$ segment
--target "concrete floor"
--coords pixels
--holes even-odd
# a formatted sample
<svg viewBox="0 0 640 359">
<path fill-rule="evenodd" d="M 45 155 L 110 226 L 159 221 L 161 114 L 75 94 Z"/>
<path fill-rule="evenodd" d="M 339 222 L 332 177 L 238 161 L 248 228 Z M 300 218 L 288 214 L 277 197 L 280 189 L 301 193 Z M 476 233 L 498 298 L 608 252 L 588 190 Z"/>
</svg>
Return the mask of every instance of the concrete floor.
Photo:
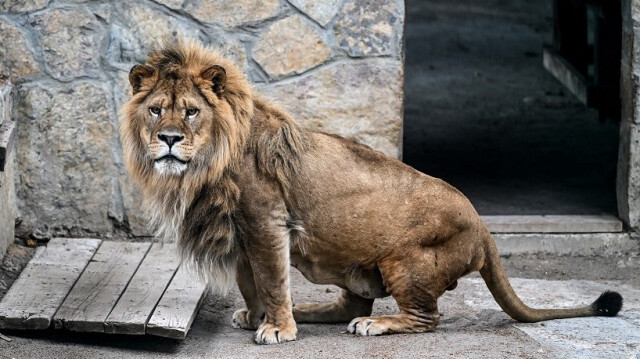
<svg viewBox="0 0 640 359">
<path fill-rule="evenodd" d="M 183 342 L 148 336 L 128 336 L 76 333 L 64 331 L 2 331 L 12 342 L 0 341 L 0 358 L 246 358 L 263 357 L 286 358 L 424 358 L 435 357 L 498 358 L 637 358 L 640 354 L 640 258 L 637 253 L 623 253 L 615 256 L 566 257 L 554 255 L 514 255 L 503 258 L 507 272 L 516 291 L 527 304 L 538 307 L 565 307 L 588 304 L 601 292 L 610 289 L 619 291 L 625 300 L 622 312 L 616 318 L 581 318 L 529 324 L 516 323 L 501 311 L 476 273 L 462 279 L 455 290 L 447 293 L 438 301 L 443 320 L 433 333 L 374 337 L 359 337 L 346 333 L 346 324 L 299 324 L 298 341 L 281 345 L 261 346 L 252 343 L 252 332 L 232 328 L 229 322 L 233 311 L 245 305 L 235 287 L 227 296 L 208 295 L 194 321 L 191 331 Z M 0 266 L 0 297 L 1 299 L 36 250 L 14 243 Z M 312 285 L 292 268 L 292 295 L 295 303 L 332 301 L 340 294 L 337 287 Z M 398 310 L 392 297 L 375 301 L 374 314 L 393 314 Z"/>
<path fill-rule="evenodd" d="M 590 303 L 601 291 L 609 289 L 619 290 L 625 300 L 623 311 L 616 318 L 581 318 L 529 324 L 516 323 L 501 311 L 477 274 L 463 279 L 455 290 L 447 293 L 438 301 L 443 320 L 433 333 L 374 337 L 359 337 L 346 333 L 346 324 L 299 324 L 298 341 L 281 345 L 259 346 L 252 342 L 253 332 L 231 328 L 229 321 L 234 310 L 244 305 L 236 288 L 227 296 L 208 295 L 194 322 L 190 333 L 184 342 L 148 336 L 126 336 L 77 333 L 50 330 L 29 332 L 3 331 L 12 342 L 0 341 L 0 358 L 243 358 L 264 357 L 287 358 L 423 358 L 430 357 L 505 358 L 636 358 L 640 353 L 640 265 L 640 257 L 628 253 L 620 256 L 598 257 L 572 257 L 521 255 L 503 258 L 514 287 L 525 303 L 539 307 L 566 307 Z M 292 269 L 292 295 L 295 302 L 333 301 L 339 294 L 338 287 L 309 284 L 297 271 Z M 0 267 L 0 299 L 20 272 L 35 250 L 13 244 Z M 391 314 L 398 310 L 392 297 L 376 301 L 373 314 Z"/>
<path fill-rule="evenodd" d="M 427 174 L 442 178 L 457 187 L 469 197 L 481 214 L 616 214 L 615 179 L 618 145 L 618 124 L 598 122 L 597 112 L 582 105 L 555 80 L 542 66 L 542 45 L 552 41 L 552 1 L 502 0 L 466 0 L 453 2 L 441 0 L 407 1 L 404 161 Z"/>
</svg>

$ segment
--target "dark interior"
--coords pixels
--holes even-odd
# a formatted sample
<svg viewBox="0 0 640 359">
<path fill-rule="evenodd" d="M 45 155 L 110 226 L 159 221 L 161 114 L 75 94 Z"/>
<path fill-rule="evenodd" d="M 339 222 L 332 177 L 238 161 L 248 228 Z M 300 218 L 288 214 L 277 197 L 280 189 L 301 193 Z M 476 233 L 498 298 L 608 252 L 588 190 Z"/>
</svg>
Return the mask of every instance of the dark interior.
<svg viewBox="0 0 640 359">
<path fill-rule="evenodd" d="M 554 1 L 501 0 L 467 0 L 454 2 L 443 0 L 406 1 L 405 119 L 403 161 L 425 173 L 441 178 L 455 186 L 468 196 L 480 214 L 617 214 L 615 187 L 619 127 L 617 119 L 602 118 L 597 109 L 587 107 L 575 97 L 542 66 L 542 46 L 554 43 Z"/>
</svg>

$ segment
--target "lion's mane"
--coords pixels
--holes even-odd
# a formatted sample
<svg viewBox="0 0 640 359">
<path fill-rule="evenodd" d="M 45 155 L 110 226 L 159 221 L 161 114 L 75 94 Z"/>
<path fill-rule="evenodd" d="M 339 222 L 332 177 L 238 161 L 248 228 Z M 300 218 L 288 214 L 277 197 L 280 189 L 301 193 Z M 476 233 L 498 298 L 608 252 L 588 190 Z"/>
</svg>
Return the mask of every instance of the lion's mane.
<svg viewBox="0 0 640 359">
<path fill-rule="evenodd" d="M 298 156 L 306 144 L 304 132 L 285 112 L 258 97 L 254 92 L 239 68 L 213 50 L 192 42 L 181 42 L 150 53 L 145 65 L 155 70 L 148 85 L 140 88 L 123 108 L 120 123 L 120 134 L 126 168 L 142 190 L 147 215 L 157 236 L 165 241 L 177 241 L 179 252 L 184 262 L 189 265 L 216 290 L 224 292 L 234 283 L 236 262 L 240 252 L 239 229 L 234 218 L 241 193 L 235 175 L 239 163 L 247 152 L 253 153 L 258 171 L 280 183 L 284 192 L 287 187 L 287 180 L 296 169 Z M 226 83 L 217 106 L 211 106 L 216 117 L 211 140 L 200 152 L 182 176 L 158 176 L 154 171 L 153 164 L 140 137 L 144 119 L 136 118 L 137 108 L 154 89 L 154 83 L 168 76 L 184 76 L 190 78 L 210 104 L 214 103 L 210 97 L 217 96 L 211 89 L 211 81 L 199 77 L 201 73 L 213 65 L 222 66 L 226 71 Z"/>
</svg>

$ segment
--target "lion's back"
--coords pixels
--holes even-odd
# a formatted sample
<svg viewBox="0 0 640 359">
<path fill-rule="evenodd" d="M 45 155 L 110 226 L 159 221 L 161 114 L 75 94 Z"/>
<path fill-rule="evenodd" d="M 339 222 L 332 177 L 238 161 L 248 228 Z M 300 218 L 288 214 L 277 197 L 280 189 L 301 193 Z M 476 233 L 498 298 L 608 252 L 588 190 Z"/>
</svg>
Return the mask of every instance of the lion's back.
<svg viewBox="0 0 640 359">
<path fill-rule="evenodd" d="M 391 240 L 402 240 L 398 236 L 414 231 L 427 222 L 449 223 L 460 229 L 470 224 L 467 219 L 472 220 L 478 216 L 473 207 L 464 195 L 452 186 L 441 180 L 421 173 L 397 160 L 355 142 L 333 135 L 314 133 L 309 151 L 304 154 L 300 171 L 294 176 L 292 193 L 297 209 L 307 226 L 312 226 L 311 231 L 324 237 L 348 235 L 353 238 L 360 237 L 364 240 L 374 232 Z"/>
</svg>

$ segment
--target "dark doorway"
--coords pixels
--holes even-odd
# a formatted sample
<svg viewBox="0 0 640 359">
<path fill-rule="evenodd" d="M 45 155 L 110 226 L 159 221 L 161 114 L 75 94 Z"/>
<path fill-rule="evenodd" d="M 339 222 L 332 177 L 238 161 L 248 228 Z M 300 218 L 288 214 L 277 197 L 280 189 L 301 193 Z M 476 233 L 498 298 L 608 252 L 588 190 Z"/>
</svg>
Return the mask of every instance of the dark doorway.
<svg viewBox="0 0 640 359">
<path fill-rule="evenodd" d="M 470 198 L 480 214 L 617 214 L 615 182 L 619 126 L 616 121 L 599 121 L 598 111 L 584 105 L 544 69 L 542 62 L 543 45 L 553 43 L 553 2 L 520 0 L 466 0 L 462 1 L 426 0 L 406 2 L 406 37 L 404 161 L 422 172 L 441 178 L 457 187 Z"/>
</svg>

